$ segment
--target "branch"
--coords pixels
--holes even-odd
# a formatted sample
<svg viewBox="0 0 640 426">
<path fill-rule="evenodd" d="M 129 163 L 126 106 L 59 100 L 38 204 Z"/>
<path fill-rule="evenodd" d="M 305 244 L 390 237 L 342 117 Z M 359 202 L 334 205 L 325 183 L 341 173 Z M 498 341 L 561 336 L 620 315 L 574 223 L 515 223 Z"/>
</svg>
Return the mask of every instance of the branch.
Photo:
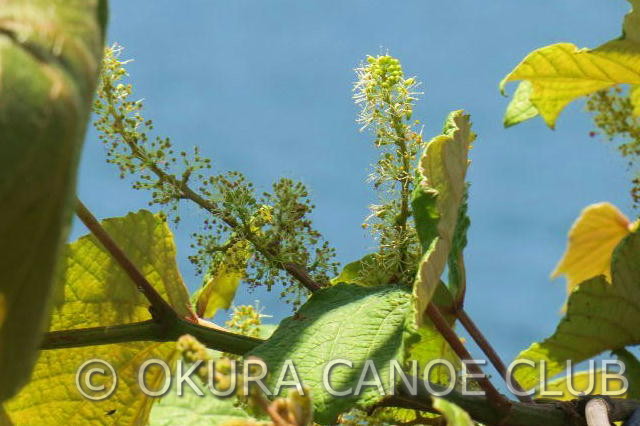
<svg viewBox="0 0 640 426">
<path fill-rule="evenodd" d="M 505 365 L 497 353 L 481 331 L 478 328 L 473 320 L 468 315 L 465 310 L 462 308 L 457 311 L 457 316 L 465 329 L 488 358 L 492 364 L 509 385 L 509 382 L 514 390 L 522 394 L 524 390 L 517 380 L 513 376 L 512 372 L 508 374 L 509 373 Z M 527 395 L 516 395 L 521 402 L 533 402 L 533 399 Z"/>
<path fill-rule="evenodd" d="M 433 303 L 429 303 L 425 312 L 431 320 L 438 331 L 445 339 L 450 346 L 461 360 L 472 360 L 472 357 L 441 313 L 439 309 Z M 478 383 L 486 393 L 488 399 L 496 409 L 502 411 L 510 406 L 511 402 L 501 395 L 478 366 L 474 364 L 469 364 L 468 366 L 471 373 L 482 376 L 476 379 Z"/>
<path fill-rule="evenodd" d="M 76 214 L 85 225 L 104 247 L 127 274 L 137 287 L 145 296 L 151 305 L 151 313 L 153 318 L 159 321 L 165 320 L 170 318 L 177 317 L 177 313 L 161 295 L 155 289 L 106 231 L 99 222 L 80 200 L 77 200 Z"/>
<path fill-rule="evenodd" d="M 463 395 L 455 390 L 441 397 L 463 408 L 476 421 L 489 425 L 528 426 L 587 426 L 585 415 L 585 404 L 592 399 L 606 398 L 609 405 L 609 414 L 611 422 L 627 420 L 640 405 L 640 401 L 599 397 L 586 397 L 582 399 L 567 401 L 558 401 L 547 403 L 527 403 L 513 402 L 507 412 L 497 410 L 486 397 Z M 408 393 L 406 389 L 400 387 L 398 395 L 390 396 L 384 399 L 377 407 L 397 407 L 425 411 L 434 411 L 429 390 L 439 393 L 447 391 L 443 386 L 424 381 L 420 381 L 417 394 L 413 395 Z"/>
<path fill-rule="evenodd" d="M 182 335 L 189 334 L 208 347 L 212 349 L 241 355 L 251 350 L 263 342 L 262 340 L 233 333 L 211 324 L 202 321 L 198 324 L 176 317 L 174 322 L 170 324 L 160 324 L 153 320 L 122 325 L 47 332 L 40 347 L 44 350 L 82 347 L 139 341 L 176 342 Z"/>
</svg>

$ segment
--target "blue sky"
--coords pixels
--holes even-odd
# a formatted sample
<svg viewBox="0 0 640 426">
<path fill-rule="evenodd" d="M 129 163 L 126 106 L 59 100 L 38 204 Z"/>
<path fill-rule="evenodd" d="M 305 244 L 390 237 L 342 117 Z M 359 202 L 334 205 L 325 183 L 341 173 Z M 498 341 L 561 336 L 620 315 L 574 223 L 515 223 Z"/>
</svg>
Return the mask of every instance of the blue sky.
<svg viewBox="0 0 640 426">
<path fill-rule="evenodd" d="M 507 130 L 502 128 L 502 115 L 508 101 L 498 93 L 497 83 L 529 51 L 561 40 L 590 48 L 619 35 L 621 19 L 630 6 L 624 0 L 492 1 L 407 1 L 195 0 L 112 1 L 109 39 L 125 46 L 124 57 L 136 59 L 130 68 L 137 96 L 146 100 L 146 117 L 154 120 L 158 135 L 170 136 L 175 144 L 186 149 L 198 144 L 219 170 L 241 170 L 264 189 L 280 175 L 302 180 L 310 189 L 317 208 L 314 217 L 316 225 L 338 251 L 340 262 L 355 261 L 374 246 L 360 226 L 375 198 L 365 179 L 376 156 L 369 133 L 359 133 L 352 98 L 353 69 L 368 54 L 388 52 L 401 59 L 406 73 L 422 80 L 424 93 L 415 114 L 425 125 L 425 137 L 437 134 L 448 111 L 465 108 L 471 115 L 478 138 L 472 151 L 470 209 L 472 224 L 466 258 L 468 281 L 467 310 L 507 360 L 533 341 L 551 334 L 558 320 L 565 295 L 564 280 L 550 281 L 549 274 L 565 248 L 567 230 L 582 208 L 597 201 L 611 201 L 631 216 L 628 173 L 613 146 L 587 136 L 592 127 L 580 101 L 570 106 L 560 117 L 556 132 L 547 129 L 539 118 Z M 104 160 L 104 150 L 93 131 L 89 133 L 82 161 L 79 186 L 80 198 L 100 217 L 119 216 L 146 206 L 148 194 L 132 190 Z M 188 234 L 198 218 L 196 208 L 189 207 L 182 213 L 186 223 L 176 230 L 180 267 L 191 290 L 201 284 L 188 261 Z M 265 311 L 277 320 L 290 313 L 272 294 L 242 292 L 237 301 L 244 304 L 260 299 Z M 85 232 L 76 224 L 73 238 Z"/>
</svg>

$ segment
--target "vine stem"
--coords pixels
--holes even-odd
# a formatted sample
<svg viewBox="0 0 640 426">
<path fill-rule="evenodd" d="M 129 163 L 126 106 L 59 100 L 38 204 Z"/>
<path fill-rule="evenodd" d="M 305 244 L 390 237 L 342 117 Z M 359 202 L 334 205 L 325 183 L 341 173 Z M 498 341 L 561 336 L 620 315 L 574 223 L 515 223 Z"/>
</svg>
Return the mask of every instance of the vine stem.
<svg viewBox="0 0 640 426">
<path fill-rule="evenodd" d="M 472 338 L 488 358 L 494 367 L 511 387 L 517 392 L 516 397 L 522 402 L 534 402 L 530 395 L 523 395 L 524 390 L 517 380 L 513 376 L 512 372 L 508 371 L 503 361 L 487 339 L 463 308 L 462 308 L 457 311 L 457 317 Z"/>
<path fill-rule="evenodd" d="M 427 315 L 431 320 L 438 331 L 444 338 L 461 360 L 472 360 L 473 358 L 437 307 L 433 303 L 429 303 L 425 311 Z M 502 411 L 509 409 L 511 403 L 504 395 L 500 394 L 488 378 L 476 364 L 470 363 L 468 366 L 470 372 L 478 376 L 476 379 L 478 383 L 482 388 L 486 394 L 489 401 L 497 410 Z"/>
<path fill-rule="evenodd" d="M 151 314 L 154 319 L 158 321 L 166 320 L 178 316 L 176 312 L 169 304 L 156 290 L 133 263 L 126 254 L 111 237 L 95 217 L 80 200 L 77 200 L 76 210 L 76 214 L 84 224 L 110 254 L 115 261 L 120 265 L 136 286 L 144 295 L 151 305 Z M 197 317 L 193 316 L 189 318 L 192 322 L 197 321 Z"/>
</svg>

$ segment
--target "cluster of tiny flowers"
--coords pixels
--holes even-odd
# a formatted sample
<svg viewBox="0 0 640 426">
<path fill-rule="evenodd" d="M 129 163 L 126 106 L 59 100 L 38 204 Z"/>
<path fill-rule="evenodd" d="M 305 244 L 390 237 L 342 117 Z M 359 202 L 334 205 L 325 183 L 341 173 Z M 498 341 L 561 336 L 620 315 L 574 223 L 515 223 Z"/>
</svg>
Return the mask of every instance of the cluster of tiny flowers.
<svg viewBox="0 0 640 426">
<path fill-rule="evenodd" d="M 404 78 L 404 73 L 399 60 L 388 55 L 373 57 L 367 57 L 367 63 L 356 69 L 358 79 L 354 88 L 354 98 L 356 102 L 362 109 L 358 121 L 364 128 L 374 124 L 386 128 L 389 124 L 390 114 L 410 121 L 413 111 L 414 102 L 419 93 L 414 91 L 418 84 L 415 78 Z"/>
<path fill-rule="evenodd" d="M 177 214 L 177 202 L 183 195 L 177 182 L 186 184 L 194 173 L 211 168 L 211 160 L 201 156 L 197 146 L 191 156 L 184 151 L 176 153 L 170 139 L 157 137 L 150 139 L 148 135 L 153 129 L 153 121 L 144 119 L 142 115 L 143 104 L 142 100 L 131 100 L 132 86 L 122 82 L 128 75 L 125 67 L 129 61 L 121 61 L 119 58 L 123 48 L 116 45 L 105 50 L 103 65 L 93 109 L 97 117 L 94 125 L 98 131 L 99 137 L 107 149 L 107 162 L 116 165 L 119 170 L 121 179 L 131 174 L 134 178 L 132 186 L 136 189 L 151 190 L 151 204 L 160 205 L 172 215 L 174 221 L 178 222 L 180 218 Z"/>
<path fill-rule="evenodd" d="M 594 123 L 601 133 L 610 141 L 620 141 L 618 147 L 623 157 L 627 158 L 629 166 L 636 174 L 633 180 L 631 193 L 635 207 L 640 207 L 640 172 L 637 162 L 640 157 L 640 116 L 634 114 L 634 106 L 629 93 L 617 86 L 611 89 L 597 92 L 588 98 L 586 109 L 592 113 Z M 593 136 L 597 132 L 592 132 Z"/>
<path fill-rule="evenodd" d="M 362 226 L 369 230 L 379 244 L 379 249 L 361 271 L 368 276 L 372 274 L 385 275 L 392 281 L 410 283 L 414 276 L 416 261 L 420 253 L 417 236 L 409 217 L 409 199 L 413 186 L 414 171 L 422 141 L 421 133 L 415 129 L 420 123 L 411 119 L 415 102 L 418 94 L 415 90 L 419 85 L 415 78 L 406 78 L 399 60 L 388 55 L 374 57 L 368 56 L 365 64 L 356 69 L 357 80 L 354 86 L 354 100 L 362 108 L 357 121 L 362 125 L 362 129 L 369 128 L 375 134 L 374 145 L 381 152 L 369 178 L 379 195 L 379 203 L 370 206 L 371 214 Z"/>
<path fill-rule="evenodd" d="M 203 156 L 196 146 L 191 154 L 176 150 L 169 138 L 152 138 L 148 136 L 153 129 L 153 123 L 142 116 L 143 103 L 139 100 L 132 100 L 132 86 L 123 82 L 128 76 L 125 66 L 127 62 L 119 59 L 123 48 L 115 46 L 106 49 L 101 77 L 94 108 L 97 118 L 94 125 L 107 149 L 107 161 L 117 166 L 121 177 L 133 176 L 133 188 L 147 190 L 152 194 L 150 204 L 159 205 L 165 214 L 176 222 L 180 220 L 178 209 L 181 201 L 189 201 L 199 206 L 206 215 L 200 231 L 193 234 L 192 247 L 195 251 L 190 259 L 200 274 L 209 274 L 223 262 L 240 259 L 227 251 L 242 241 L 250 255 L 241 259 L 242 268 L 246 269 L 245 280 L 251 287 L 265 286 L 270 290 L 276 283 L 283 286 L 282 294 L 286 301 L 298 304 L 307 292 L 285 272 L 287 264 L 293 263 L 305 268 L 311 278 L 318 282 L 325 282 L 336 273 L 337 264 L 333 260 L 336 253 L 313 227 L 309 217 L 314 207 L 308 199 L 308 192 L 302 183 L 283 178 L 273 185 L 273 191 L 259 194 L 242 173 L 233 171 L 217 174 L 206 173 L 212 167 L 211 160 Z"/>
<path fill-rule="evenodd" d="M 240 305 L 234 307 L 230 319 L 225 324 L 229 330 L 243 335 L 257 338 L 261 336 L 261 328 L 263 315 L 261 313 L 259 307 L 255 307 L 251 305 Z"/>
</svg>

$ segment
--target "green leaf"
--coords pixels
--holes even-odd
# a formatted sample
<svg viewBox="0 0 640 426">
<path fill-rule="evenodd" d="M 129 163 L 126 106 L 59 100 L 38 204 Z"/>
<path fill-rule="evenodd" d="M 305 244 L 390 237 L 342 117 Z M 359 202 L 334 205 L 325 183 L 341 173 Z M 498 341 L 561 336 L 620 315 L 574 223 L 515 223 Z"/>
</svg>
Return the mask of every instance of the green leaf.
<svg viewBox="0 0 640 426">
<path fill-rule="evenodd" d="M 338 276 L 334 277 L 330 282 L 334 285 L 340 283 L 355 284 L 363 286 L 375 286 L 387 284 L 389 281 L 389 276 L 373 275 L 374 274 L 364 277 L 362 271 L 368 269 L 365 267 L 375 261 L 375 254 L 367 254 L 362 259 L 346 264 Z"/>
<path fill-rule="evenodd" d="M 175 425 L 194 426 L 207 425 L 211 426 L 222 425 L 235 421 L 249 421 L 253 419 L 244 410 L 234 405 L 238 399 L 233 397 L 227 398 L 218 398 L 212 395 L 206 387 L 202 386 L 194 379 L 204 396 L 200 396 L 188 385 L 183 386 L 183 395 L 179 396 L 175 386 L 162 398 L 153 405 L 148 423 L 152 426 L 171 426 Z"/>
<path fill-rule="evenodd" d="M 88 419 L 113 424 L 144 424 L 154 399 L 145 396 L 137 382 L 138 372 L 142 363 L 150 359 L 163 359 L 171 366 L 175 355 L 175 343 L 140 342 L 41 351 L 30 382 L 17 396 L 5 403 L 5 410 L 16 424 L 58 425 L 83 423 Z M 110 326 L 150 320 L 149 303 L 110 255 L 94 237 L 89 234 L 68 245 L 59 269 L 50 330 L 65 330 L 101 326 Z M 172 234 L 164 219 L 147 211 L 140 211 L 121 218 L 106 219 L 103 223 L 105 229 L 154 287 L 174 308 L 182 317 L 188 315 L 189 297 L 176 265 L 176 250 Z M 97 358 L 110 362 L 119 377 L 116 393 L 103 401 L 91 401 L 83 397 L 76 388 L 75 379 L 76 371 L 86 361 Z M 150 369 L 146 381 L 151 389 L 159 389 L 164 380 L 162 369 Z M 104 376 L 95 376 L 94 384 L 103 382 L 108 387 L 113 382 Z"/>
<path fill-rule="evenodd" d="M 518 359 L 532 360 L 537 367 L 522 366 L 516 369 L 514 375 L 524 388 L 531 388 L 540 384 L 539 366 L 541 361 L 546 362 L 546 370 L 548 379 L 565 369 L 567 359 L 577 363 L 597 355 L 604 351 L 617 349 L 640 343 L 640 330 L 637 326 L 640 322 L 640 232 L 635 232 L 624 239 L 614 251 L 611 284 L 602 275 L 588 280 L 579 285 L 569 296 L 566 315 L 559 324 L 554 334 L 542 342 L 533 344 L 519 355 Z"/>
<path fill-rule="evenodd" d="M 5 302 L 5 319 L 0 329 L 0 402 L 14 395 L 27 381 L 37 355 L 42 333 L 46 328 L 49 309 L 49 298 L 57 260 L 66 239 L 75 202 L 75 185 L 76 171 L 102 55 L 104 30 L 98 23 L 98 11 L 105 6 L 95 0 L 4 0 L 0 9 L 0 124 L 0 198 L 4 207 L 0 213 L 0 294 Z"/>
<path fill-rule="evenodd" d="M 356 285 L 338 284 L 314 294 L 295 316 L 285 319 L 269 340 L 248 354 L 262 358 L 269 368 L 271 388 L 281 372 L 286 360 L 292 360 L 303 383 L 311 389 L 314 406 L 315 421 L 322 424 L 333 423 L 338 415 L 355 406 L 368 407 L 382 399 L 376 387 L 364 387 L 360 396 L 351 395 L 342 397 L 332 396 L 323 384 L 323 370 L 329 362 L 338 359 L 345 359 L 353 362 L 353 368 L 338 365 L 332 370 L 331 384 L 335 390 L 340 391 L 351 388 L 356 389 L 365 361 L 371 360 L 376 368 L 386 392 L 394 385 L 389 382 L 390 363 L 393 359 L 403 365 L 406 349 L 416 338 L 411 331 L 408 319 L 411 308 L 411 296 L 406 289 L 395 286 L 389 286 L 368 288 Z M 372 380 L 372 375 L 368 375 L 366 380 Z"/>
<path fill-rule="evenodd" d="M 423 314 L 440 282 L 440 278 L 447 264 L 452 247 L 461 207 L 464 203 L 466 186 L 465 180 L 466 172 L 469 163 L 468 153 L 475 136 L 471 130 L 469 116 L 462 111 L 453 111 L 447 119 L 442 134 L 432 139 L 427 145 L 420 161 L 420 179 L 412 197 L 412 209 L 418 235 L 424 251 L 414 287 L 416 323 L 420 326 L 424 321 Z"/>
<path fill-rule="evenodd" d="M 531 85 L 530 89 L 519 87 L 523 91 L 515 94 L 524 97 L 517 105 L 510 104 L 505 115 L 512 118 L 511 125 L 535 116 L 527 105 L 526 92 L 529 91 L 528 101 L 540 114 L 548 126 L 554 128 L 557 117 L 564 107 L 575 99 L 618 84 L 640 84 L 640 15 L 640 0 L 630 0 L 634 10 L 625 16 L 622 37 L 608 42 L 594 49 L 580 49 L 569 43 L 561 43 L 552 45 L 533 51 L 502 80 L 500 87 L 503 92 L 507 82 L 519 80 L 528 81 Z M 515 111 L 528 111 L 528 114 L 518 115 Z"/>
<path fill-rule="evenodd" d="M 511 101 L 508 106 L 503 119 L 503 123 L 505 127 L 510 127 L 534 117 L 539 114 L 536 108 L 531 102 L 530 98 L 533 90 L 533 86 L 530 81 L 524 80 L 526 81 L 521 81 L 516 90 Z"/>
<path fill-rule="evenodd" d="M 458 406 L 442 398 L 436 397 L 432 397 L 433 404 L 433 408 L 441 412 L 446 420 L 448 426 L 474 426 L 474 423 L 471 419 L 468 413 Z"/>
<path fill-rule="evenodd" d="M 459 213 L 452 241 L 452 246 L 448 260 L 448 288 L 456 302 L 457 306 L 462 306 L 466 290 L 466 270 L 464 260 L 464 250 L 467 244 L 467 233 L 470 226 L 470 220 L 467 214 L 468 208 L 467 200 L 468 196 L 468 189 L 465 189 L 464 197 L 459 209 Z M 434 301 L 437 302 L 434 294 Z"/>
<path fill-rule="evenodd" d="M 630 352 L 622 347 L 622 349 L 613 350 L 613 354 L 621 361 L 625 364 L 625 370 L 624 374 L 628 381 L 627 397 L 631 399 L 640 399 L 640 361 Z"/>
<path fill-rule="evenodd" d="M 199 317 L 214 317 L 218 309 L 228 309 L 231 305 L 241 280 L 244 278 L 248 260 L 251 256 L 251 252 L 247 241 L 243 240 L 234 244 L 224 255 L 222 259 L 216 266 L 217 269 L 211 273 L 205 285 L 198 292 L 196 299 L 196 312 Z"/>
</svg>

